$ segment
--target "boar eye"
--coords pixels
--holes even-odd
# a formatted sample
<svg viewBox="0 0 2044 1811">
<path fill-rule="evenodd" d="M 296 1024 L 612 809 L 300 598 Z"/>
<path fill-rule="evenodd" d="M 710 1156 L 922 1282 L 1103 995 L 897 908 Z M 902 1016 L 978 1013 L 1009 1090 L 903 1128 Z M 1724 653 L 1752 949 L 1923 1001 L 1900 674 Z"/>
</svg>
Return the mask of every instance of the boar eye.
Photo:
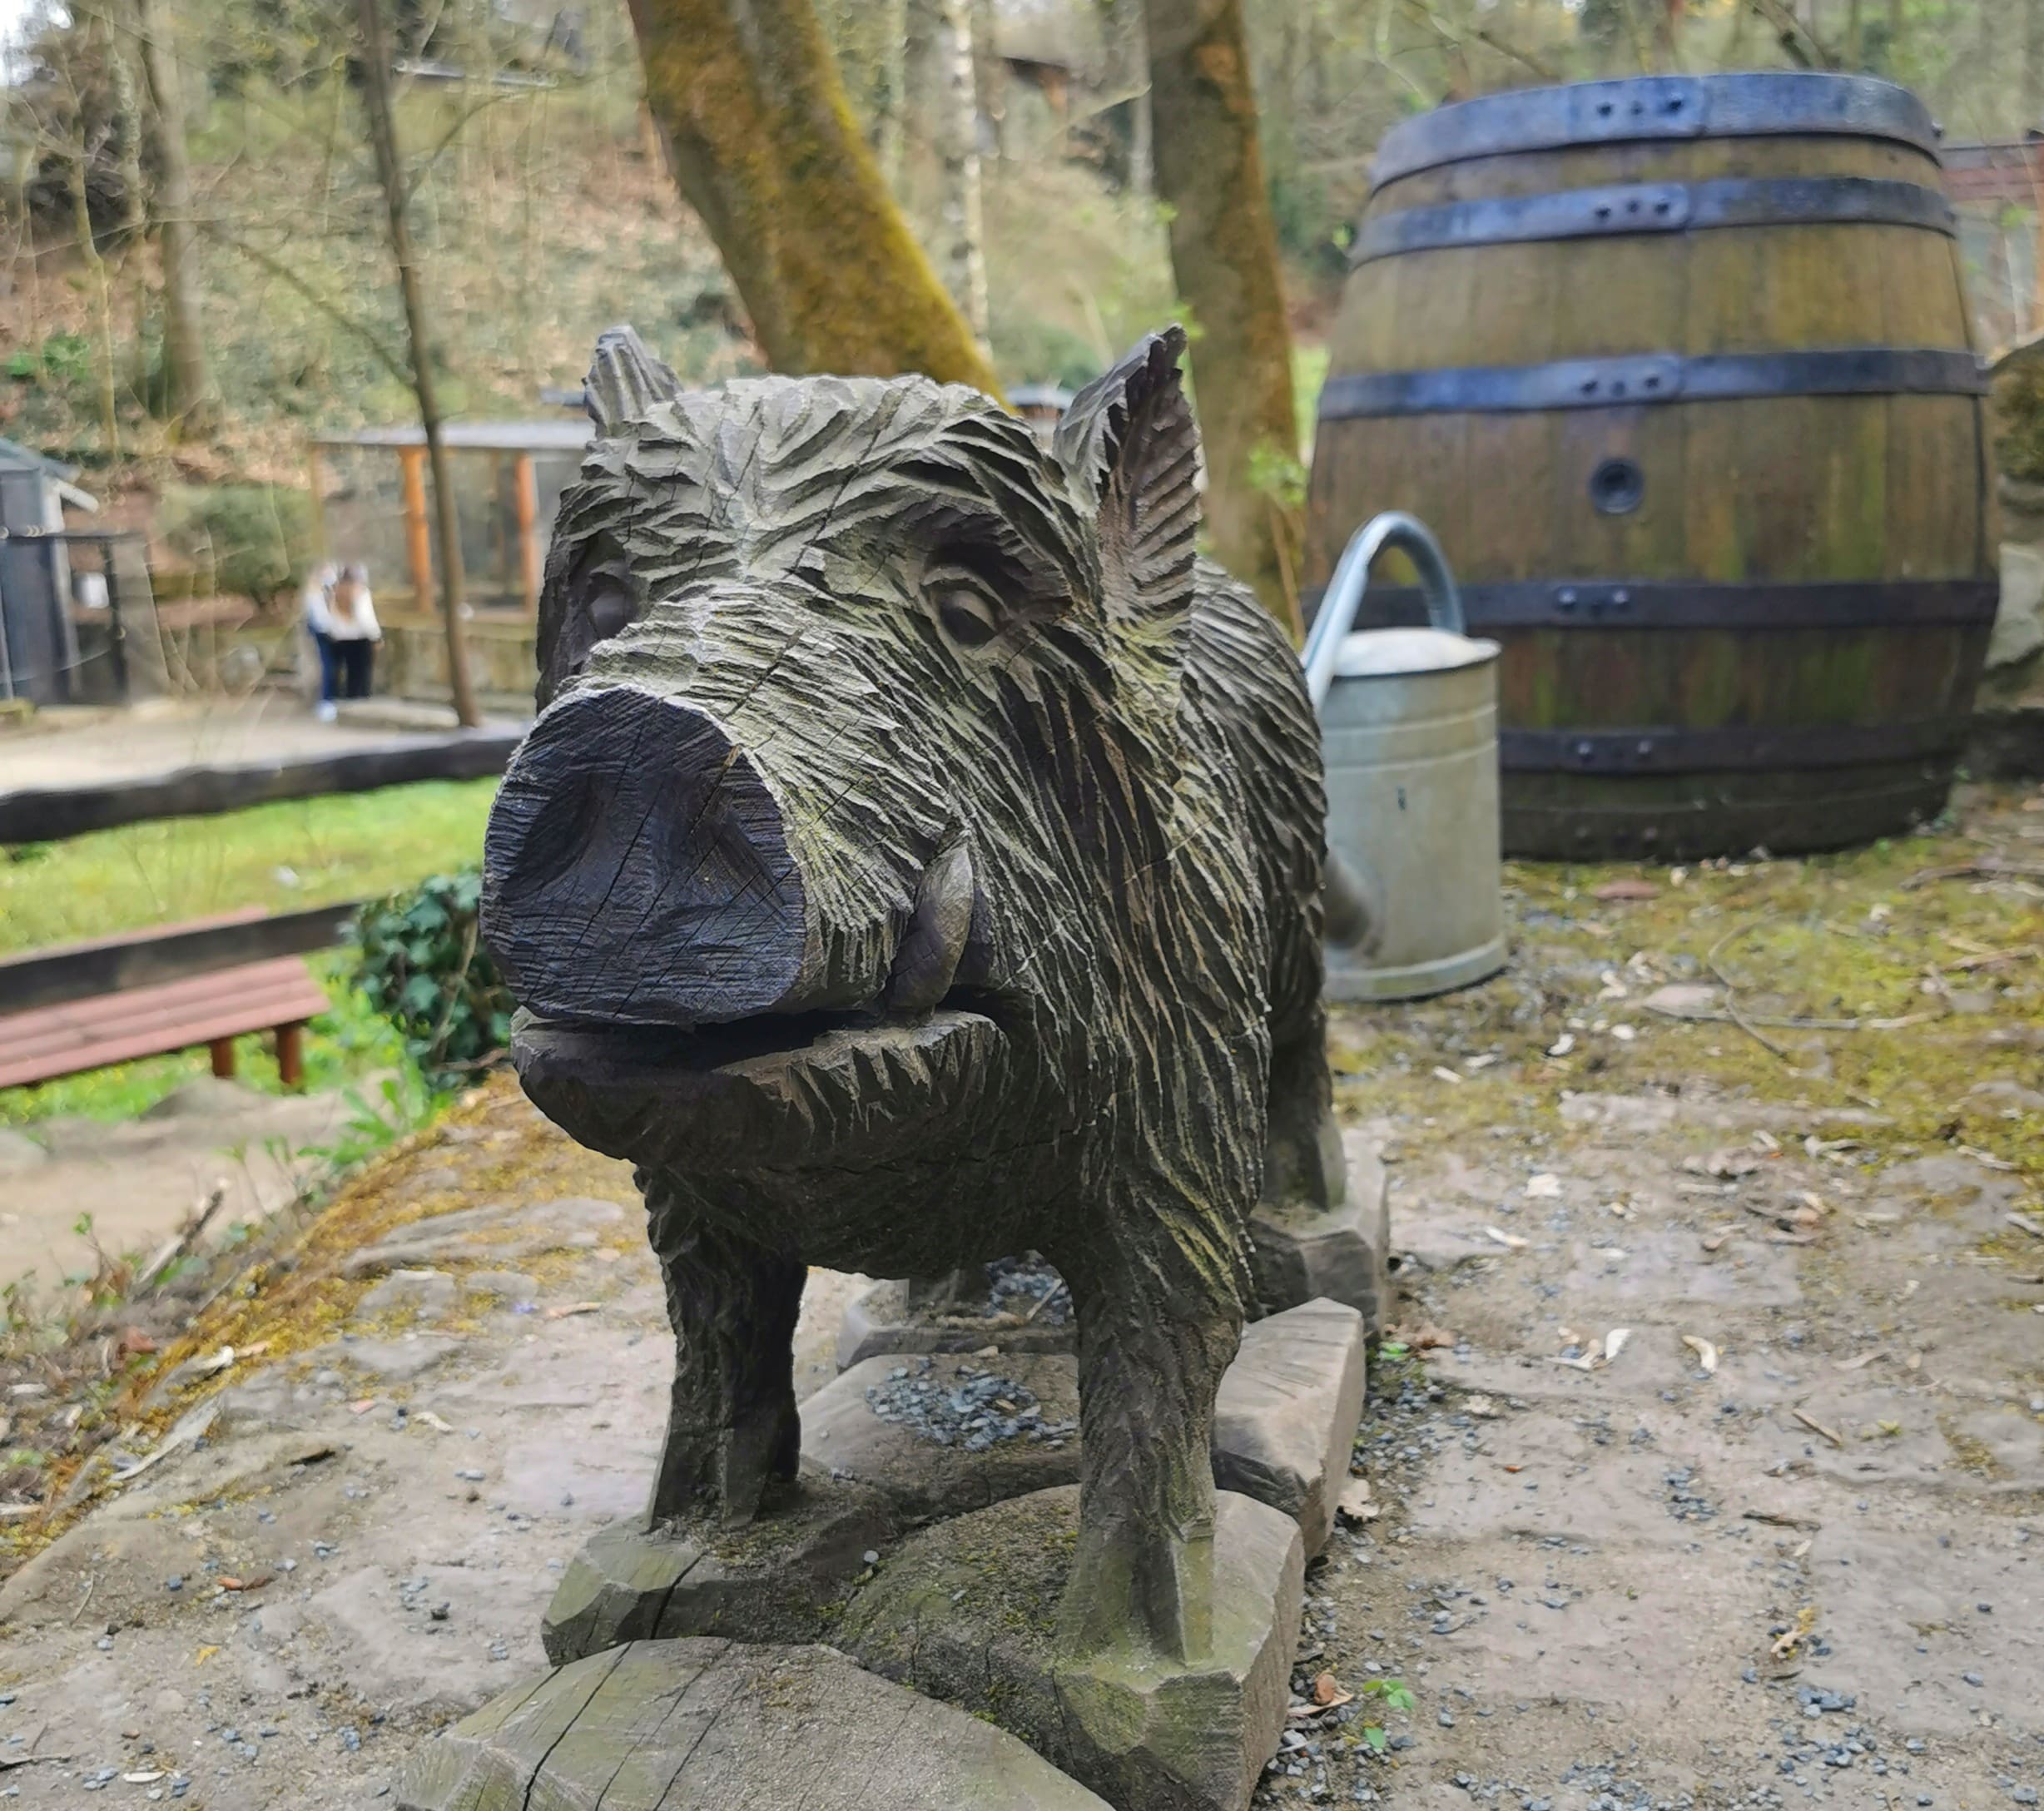
<svg viewBox="0 0 2044 1811">
<path fill-rule="evenodd" d="M 978 649 L 991 643 L 1000 632 L 993 606 L 974 588 L 962 583 L 950 583 L 934 592 L 933 601 L 940 623 L 947 638 L 961 648 Z"/>
<path fill-rule="evenodd" d="M 593 638 L 598 641 L 607 640 L 618 634 L 633 620 L 636 612 L 629 587 L 613 574 L 598 574 L 585 598 L 585 610 Z"/>
</svg>

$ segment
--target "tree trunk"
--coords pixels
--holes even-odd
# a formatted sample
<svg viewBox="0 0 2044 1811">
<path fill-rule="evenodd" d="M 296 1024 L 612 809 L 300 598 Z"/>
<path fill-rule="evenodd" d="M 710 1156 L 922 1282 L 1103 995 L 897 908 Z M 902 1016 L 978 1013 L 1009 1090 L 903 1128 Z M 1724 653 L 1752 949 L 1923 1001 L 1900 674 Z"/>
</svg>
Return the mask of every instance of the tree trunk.
<svg viewBox="0 0 2044 1811">
<path fill-rule="evenodd" d="M 111 17 L 100 21 L 104 31 L 112 104 L 119 138 L 123 215 L 123 265 L 129 254 L 140 248 L 146 231 L 148 201 L 141 161 L 142 112 L 128 47 Z"/>
<path fill-rule="evenodd" d="M 2026 133 L 2044 126 L 2044 0 L 2026 0 L 2022 72 L 2021 127 Z"/>
<path fill-rule="evenodd" d="M 92 151 L 83 137 L 87 122 L 81 106 L 77 123 L 79 137 L 69 151 L 67 165 L 68 186 L 79 252 L 92 279 L 101 330 L 99 404 L 107 458 L 116 462 L 121 458 L 116 382 L 116 350 L 110 284 L 105 263 L 97 246 L 89 206 L 88 172 Z"/>
<path fill-rule="evenodd" d="M 217 399 L 211 387 L 202 326 L 198 242 L 178 58 L 161 0 L 136 0 L 136 20 L 146 77 L 150 92 L 161 173 L 156 208 L 163 271 L 166 361 L 170 414 L 181 434 L 203 438 L 217 424 Z"/>
<path fill-rule="evenodd" d="M 941 62 L 941 183 L 940 211 L 942 273 L 947 290 L 963 313 L 982 356 L 987 355 L 989 296 L 985 255 L 981 161 L 979 145 L 979 115 L 970 0 L 941 0 L 940 52 Z"/>
<path fill-rule="evenodd" d="M 1145 0 L 1158 196 L 1170 211 L 1168 235 L 1176 285 L 1193 317 L 1192 372 L 1208 469 L 1207 521 L 1215 553 L 1297 636 L 1300 623 L 1296 587 L 1300 474 L 1288 330 L 1274 225 L 1269 206 L 1238 0 Z"/>
<path fill-rule="evenodd" d="M 428 449 L 440 548 L 440 588 L 452 697 L 459 723 L 468 728 L 480 723 L 467 666 L 461 613 L 464 586 L 458 516 L 442 431 L 424 301 L 407 216 L 407 196 L 391 92 L 389 56 L 379 0 L 358 0 L 365 69 L 364 93 L 407 324 L 411 377 Z"/>
<path fill-rule="evenodd" d="M 996 392 L 995 375 L 895 205 L 872 154 L 859 134 L 811 0 L 629 0 L 644 63 L 648 102 L 667 140 L 682 191 L 717 245 L 770 360 L 779 371 L 889 375 L 911 370 Z"/>
<path fill-rule="evenodd" d="M 1099 0 L 1100 23 L 1105 52 L 1104 85 L 1109 95 L 1122 98 L 1129 109 L 1129 137 L 1125 186 L 1131 194 L 1148 194 L 1153 184 L 1152 122 L 1146 52 L 1141 0 Z"/>
</svg>

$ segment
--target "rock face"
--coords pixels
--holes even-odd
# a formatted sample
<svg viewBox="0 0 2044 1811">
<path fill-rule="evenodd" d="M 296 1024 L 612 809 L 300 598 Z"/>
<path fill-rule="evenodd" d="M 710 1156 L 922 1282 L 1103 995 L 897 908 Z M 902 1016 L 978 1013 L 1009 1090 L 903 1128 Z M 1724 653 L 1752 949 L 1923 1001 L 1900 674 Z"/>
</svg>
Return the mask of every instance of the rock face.
<svg viewBox="0 0 2044 1811">
<path fill-rule="evenodd" d="M 1321 1552 L 1332 1531 L 1336 1501 L 1348 1473 L 1351 1451 L 1363 1407 L 1367 1381 L 1366 1328 L 1361 1313 L 1346 1304 L 1319 1299 L 1266 1318 L 1245 1329 L 1239 1355 L 1223 1378 L 1217 1400 L 1213 1444 L 1216 1484 L 1283 1511 L 1298 1522 L 1308 1555 Z"/>
<path fill-rule="evenodd" d="M 420 1749 L 403 1774 L 394 1799 L 401 1811 L 1107 1811 L 1102 1801 L 997 1728 L 882 1680 L 822 1647 L 749 1646 L 727 1640 L 699 1639 L 633 1644 L 514 1686 Z"/>
<path fill-rule="evenodd" d="M 1342 1136 L 1349 1172 L 1346 1198 L 1325 1210 L 1261 1207 L 1250 1222 L 1254 1294 L 1263 1313 L 1270 1314 L 1320 1297 L 1348 1304 L 1362 1314 L 1368 1338 L 1377 1339 L 1391 1318 L 1389 1180 L 1374 1146 L 1352 1129 Z"/>
<path fill-rule="evenodd" d="M 1298 1629 L 1305 1551 L 1296 1525 L 1278 1512 L 1230 1492 L 1217 1493 L 1212 1651 L 1203 1662 L 1162 1666 L 1135 1650 L 1075 1662 L 1059 1660 L 1054 1650 L 1056 1613 L 1079 1535 L 1077 1491 L 1065 1488 L 1035 1493 L 913 1535 L 849 1605 L 833 1640 L 870 1668 L 995 1721 L 1124 1811 L 1243 1811 L 1285 1725 L 1290 1667 Z"/>
</svg>

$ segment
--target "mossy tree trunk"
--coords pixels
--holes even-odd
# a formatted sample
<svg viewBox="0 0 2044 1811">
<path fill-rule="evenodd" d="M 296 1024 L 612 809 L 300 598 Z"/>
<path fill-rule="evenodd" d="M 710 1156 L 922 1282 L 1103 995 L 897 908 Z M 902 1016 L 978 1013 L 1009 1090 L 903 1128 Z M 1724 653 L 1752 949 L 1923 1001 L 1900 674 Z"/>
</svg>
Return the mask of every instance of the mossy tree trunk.
<svg viewBox="0 0 2044 1811">
<path fill-rule="evenodd" d="M 211 383 L 201 316 L 200 256 L 179 59 L 161 0 L 136 0 L 135 20 L 151 102 L 160 173 L 156 210 L 162 270 L 165 332 L 164 349 L 169 412 L 181 434 L 204 438 L 216 426 L 217 401 Z"/>
<path fill-rule="evenodd" d="M 777 370 L 891 375 L 911 370 L 995 391 L 993 372 L 893 201 L 872 153 L 860 134 L 811 0 L 629 0 L 644 65 L 649 107 L 667 140 L 682 191 L 717 242 L 768 358 Z"/>
<path fill-rule="evenodd" d="M 1290 360 L 1290 341 L 1274 223 L 1269 206 L 1239 0 L 1145 0 L 1157 195 L 1169 211 L 1168 237 L 1177 288 L 1193 319 L 1192 373 L 1208 467 L 1207 523 L 1216 556 L 1297 636 L 1300 621 L 1296 588 L 1298 497 L 1302 486 Z"/>
</svg>

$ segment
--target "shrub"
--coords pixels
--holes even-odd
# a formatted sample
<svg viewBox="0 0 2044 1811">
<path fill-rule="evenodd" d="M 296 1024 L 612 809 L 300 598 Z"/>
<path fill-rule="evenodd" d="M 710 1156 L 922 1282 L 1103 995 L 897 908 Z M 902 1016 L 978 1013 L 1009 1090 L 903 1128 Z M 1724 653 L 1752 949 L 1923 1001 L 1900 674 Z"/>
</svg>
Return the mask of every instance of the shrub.
<svg viewBox="0 0 2044 1811">
<path fill-rule="evenodd" d="M 218 590 L 266 603 L 297 581 L 311 563 L 311 500 L 306 490 L 279 484 L 232 484 L 201 487 L 175 487 L 165 494 L 163 535 L 167 543 L 198 567 L 211 568 Z"/>
<path fill-rule="evenodd" d="M 502 1055 L 509 1041 L 513 1003 L 478 935 L 481 876 L 474 869 L 435 877 L 365 906 L 359 919 L 359 984 L 373 1005 L 395 1026 L 429 1087 L 449 1089 Z"/>
<path fill-rule="evenodd" d="M 2044 358 L 2032 355 L 2014 357 L 1994 377 L 1992 393 L 1996 432 L 1995 455 L 2001 471 L 2014 479 L 2035 482 L 2044 479 Z"/>
</svg>

